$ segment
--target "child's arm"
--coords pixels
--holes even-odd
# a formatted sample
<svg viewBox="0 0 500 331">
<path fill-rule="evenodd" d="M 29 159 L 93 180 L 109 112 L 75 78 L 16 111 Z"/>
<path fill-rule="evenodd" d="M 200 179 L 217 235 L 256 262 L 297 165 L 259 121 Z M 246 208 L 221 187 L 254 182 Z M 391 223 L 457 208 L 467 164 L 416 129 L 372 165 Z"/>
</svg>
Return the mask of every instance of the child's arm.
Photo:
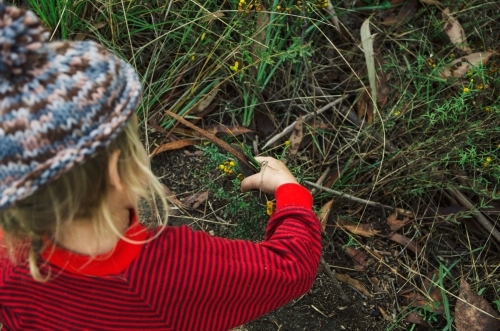
<svg viewBox="0 0 500 331">
<path fill-rule="evenodd" d="M 170 232 L 172 236 L 169 247 L 165 247 L 174 266 L 166 276 L 173 282 L 174 289 L 167 290 L 167 303 L 170 317 L 174 320 L 174 329 L 191 330 L 226 330 L 245 323 L 277 308 L 308 291 L 314 281 L 321 253 L 321 229 L 318 221 L 312 210 L 312 198 L 310 192 L 298 184 L 283 163 L 271 158 L 257 158 L 268 162 L 261 172 L 244 180 L 241 189 L 247 190 L 259 187 L 265 192 L 272 193 L 276 190 L 277 207 L 268 224 L 265 241 L 258 244 L 241 240 L 230 240 L 211 236 L 201 231 L 193 231 L 184 226 Z"/>
</svg>

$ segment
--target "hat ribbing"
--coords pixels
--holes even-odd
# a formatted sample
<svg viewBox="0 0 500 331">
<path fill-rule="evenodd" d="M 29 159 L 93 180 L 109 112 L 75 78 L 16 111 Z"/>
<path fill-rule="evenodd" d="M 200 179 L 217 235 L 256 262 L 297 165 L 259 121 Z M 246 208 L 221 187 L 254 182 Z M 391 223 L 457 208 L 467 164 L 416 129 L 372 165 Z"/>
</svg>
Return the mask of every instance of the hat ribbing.
<svg viewBox="0 0 500 331">
<path fill-rule="evenodd" d="M 39 187 L 57 178 L 77 164 L 81 164 L 106 146 L 121 132 L 133 113 L 140 98 L 141 88 L 138 76 L 132 67 L 100 45 L 91 41 L 73 42 L 45 42 L 48 35 L 32 12 L 0 4 L 0 210 L 35 192 Z"/>
</svg>

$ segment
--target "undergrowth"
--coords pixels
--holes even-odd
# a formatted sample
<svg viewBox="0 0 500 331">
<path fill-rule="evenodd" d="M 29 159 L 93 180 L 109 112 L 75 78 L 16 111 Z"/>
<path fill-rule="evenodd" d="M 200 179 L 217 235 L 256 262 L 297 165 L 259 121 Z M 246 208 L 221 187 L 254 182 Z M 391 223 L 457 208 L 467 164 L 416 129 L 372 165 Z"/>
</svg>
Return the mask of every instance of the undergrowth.
<svg viewBox="0 0 500 331">
<path fill-rule="evenodd" d="M 391 1 L 330 1 L 331 9 L 326 1 L 205 1 L 108 1 L 26 0 L 54 31 L 54 38 L 97 40 L 137 67 L 144 85 L 143 102 L 137 112 L 145 128 L 169 135 L 176 123 L 163 113 L 169 110 L 196 122 L 198 126 L 217 123 L 251 128 L 252 132 L 241 137 L 243 143 L 256 146 L 264 154 L 274 156 L 291 134 L 285 135 L 262 151 L 263 144 L 301 116 L 314 113 L 304 124 L 300 146 L 290 164 L 301 178 L 316 180 L 326 173 L 323 185 L 350 195 L 412 212 L 415 216 L 412 225 L 400 231 L 423 247 L 421 253 L 415 256 L 405 248 L 386 243 L 385 238 L 376 237 L 375 242 L 384 242 L 384 249 L 398 251 L 398 260 L 386 268 L 398 272 L 398 279 L 403 279 L 400 292 L 408 287 L 421 288 L 416 278 L 424 279 L 431 272 L 437 272 L 432 286 L 443 294 L 442 312 L 436 313 L 436 307 L 409 307 L 437 329 L 450 330 L 458 290 L 457 279 L 464 277 L 491 302 L 500 302 L 499 283 L 495 265 L 499 252 L 489 234 L 470 225 L 474 213 L 460 204 L 453 192 L 459 191 L 494 224 L 499 221 L 500 177 L 500 77 L 499 3 L 493 1 L 441 1 L 441 7 L 417 1 L 415 12 L 394 25 L 382 25 L 380 17 L 386 9 L 401 9 L 407 2 L 391 5 Z M 230 237 L 260 239 L 267 219 L 265 207 L 252 195 L 239 193 L 239 179 L 221 172 L 217 181 L 206 180 L 205 185 L 217 200 L 225 201 L 227 205 L 222 215 L 238 225 Z M 369 85 L 359 29 L 367 18 L 371 23 L 376 55 L 386 79 L 387 101 L 374 109 L 372 123 L 365 114 L 356 115 L 363 92 Z M 496 54 L 488 61 L 473 67 L 462 77 L 443 77 L 440 73 L 450 63 L 467 55 L 451 43 L 443 28 L 442 10 L 446 7 L 459 19 L 473 51 L 492 51 Z M 362 223 L 371 218 L 365 205 L 335 198 L 332 209 L 336 216 Z M 212 172 L 231 158 L 209 145 L 204 152 L 209 161 L 205 171 Z M 396 307 L 390 329 L 404 329 L 408 311 Z M 330 193 L 320 192 L 315 195 L 316 210 L 334 198 Z M 314 112 L 340 97 L 345 98 L 321 114 Z M 350 236 L 335 244 L 351 245 Z M 214 98 L 208 105 L 203 104 L 209 97 Z M 382 213 L 381 222 L 388 216 Z"/>
</svg>

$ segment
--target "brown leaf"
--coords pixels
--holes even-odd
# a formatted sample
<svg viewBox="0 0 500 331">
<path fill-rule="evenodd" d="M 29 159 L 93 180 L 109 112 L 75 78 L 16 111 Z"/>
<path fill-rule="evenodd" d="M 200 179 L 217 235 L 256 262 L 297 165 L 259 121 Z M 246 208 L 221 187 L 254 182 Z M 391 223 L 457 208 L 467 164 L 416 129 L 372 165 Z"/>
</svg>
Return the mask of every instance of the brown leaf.
<svg viewBox="0 0 500 331">
<path fill-rule="evenodd" d="M 357 101 L 357 114 L 359 119 L 362 120 L 366 115 L 366 119 L 367 123 L 372 123 L 373 119 L 373 104 L 369 94 L 367 90 L 365 89 L 361 94 Z"/>
<path fill-rule="evenodd" d="M 441 303 L 441 306 L 443 301 L 442 293 L 439 287 L 435 286 L 433 282 L 435 283 L 439 276 L 439 270 L 435 269 L 436 270 L 431 271 L 423 281 L 422 284 L 422 290 L 426 292 L 434 302 Z"/>
<path fill-rule="evenodd" d="M 394 233 L 387 238 L 401 245 L 405 246 L 412 251 L 417 254 L 420 253 L 421 249 L 419 245 L 413 240 L 409 238 L 398 233 Z"/>
<path fill-rule="evenodd" d="M 377 75 L 376 74 L 377 92 L 377 103 L 379 110 L 383 108 L 387 103 L 389 92 L 389 87 L 387 81 L 387 77 L 384 71 L 383 72 L 384 64 L 382 55 L 379 51 L 375 56 L 375 63 Z"/>
<path fill-rule="evenodd" d="M 208 133 L 209 132 L 213 134 L 220 133 L 228 134 L 232 136 L 236 136 L 250 132 L 252 132 L 253 131 L 245 127 L 239 126 L 233 126 L 229 127 L 221 124 L 218 125 L 210 126 L 205 129 Z"/>
<path fill-rule="evenodd" d="M 290 144 L 289 150 L 290 154 L 291 155 L 296 155 L 303 137 L 303 122 L 302 115 L 299 115 L 299 117 L 289 138 Z"/>
<path fill-rule="evenodd" d="M 408 217 L 405 217 L 404 220 L 397 220 L 398 213 L 396 212 L 395 212 L 389 216 L 386 221 L 389 226 L 391 231 L 396 231 L 401 228 L 410 223 L 411 223 Z"/>
<path fill-rule="evenodd" d="M 489 304 L 486 300 L 472 291 L 469 284 L 463 278 L 461 279 L 459 297 L 455 306 L 455 325 L 458 331 L 481 331 L 500 330 L 500 322 L 497 314 L 493 308 Z"/>
<path fill-rule="evenodd" d="M 359 271 L 363 270 L 366 265 L 366 263 L 367 255 L 361 250 L 351 246 L 350 246 L 346 248 L 346 252 L 353 261 L 355 265 L 355 269 Z"/>
<path fill-rule="evenodd" d="M 374 223 L 364 224 L 360 224 L 356 225 L 346 221 L 340 220 L 337 221 L 338 225 L 343 228 L 354 234 L 363 236 L 364 237 L 370 237 L 378 234 L 380 231 L 374 229 Z"/>
<path fill-rule="evenodd" d="M 164 184 L 162 184 L 167 200 L 171 203 L 175 205 L 180 208 L 185 208 L 184 204 L 179 200 L 178 199 L 173 191 Z M 173 209 L 175 210 L 169 210 L 169 215 L 176 215 L 178 214 L 178 210 Z"/>
<path fill-rule="evenodd" d="M 368 298 L 372 297 L 371 293 L 369 292 L 364 284 L 357 280 L 353 278 L 352 278 L 348 275 L 343 274 L 335 273 L 335 277 L 340 281 L 350 285 L 357 289 L 360 292 Z"/>
<path fill-rule="evenodd" d="M 443 10 L 442 15 L 444 22 L 444 30 L 450 39 L 450 40 L 458 49 L 468 53 L 472 51 L 470 47 L 467 44 L 467 40 L 463 29 L 457 19 L 451 15 L 449 7 L 448 7 Z"/>
<path fill-rule="evenodd" d="M 153 152 L 150 155 L 150 157 L 163 152 L 168 151 L 174 150 L 197 144 L 200 140 L 185 139 L 181 139 L 176 141 L 166 143 L 159 146 L 155 148 Z"/>
<path fill-rule="evenodd" d="M 420 316 L 415 313 L 410 313 L 406 316 L 405 321 L 405 322 L 415 324 L 421 325 L 427 327 L 431 328 L 431 325 Z"/>
<path fill-rule="evenodd" d="M 199 192 L 195 194 L 184 199 L 184 205 L 188 207 L 193 207 L 191 208 L 196 209 L 203 203 L 208 199 L 208 191 L 202 191 L 204 192 Z"/>
<path fill-rule="evenodd" d="M 431 5 L 441 6 L 441 2 L 437 0 L 419 0 L 423 3 Z"/>
<path fill-rule="evenodd" d="M 334 199 L 331 200 L 322 206 L 318 214 L 318 217 L 321 223 L 323 230 L 324 231 L 325 231 L 328 219 L 332 205 L 334 201 Z"/>
<path fill-rule="evenodd" d="M 478 53 L 473 53 L 455 60 L 448 64 L 444 68 L 440 73 L 440 75 L 445 78 L 452 77 L 463 77 L 467 73 L 471 66 L 477 66 L 481 64 L 485 64 L 493 54 L 493 52 L 476 52 Z M 460 65 L 457 64 L 460 63 Z"/>
<path fill-rule="evenodd" d="M 418 293 L 414 292 L 410 292 L 410 293 L 402 295 L 401 296 L 406 299 L 406 302 L 414 307 L 420 308 L 424 308 L 428 310 L 436 313 L 441 314 L 444 312 L 444 308 L 442 304 L 440 303 L 434 302 L 431 300 Z"/>
<path fill-rule="evenodd" d="M 216 96 L 220 89 L 216 88 L 211 91 L 203 98 L 200 100 L 196 109 L 191 110 L 191 112 L 192 114 L 196 114 L 201 112 L 210 105 Z"/>
<path fill-rule="evenodd" d="M 388 26 L 390 26 L 398 24 L 409 18 L 413 17 L 416 13 L 418 4 L 417 0 L 410 0 L 405 3 L 405 5 L 399 9 L 398 7 L 394 7 L 390 9 L 385 10 L 382 14 L 382 19 L 381 24 Z M 403 1 L 393 1 L 397 3 L 390 2 L 393 5 L 401 3 Z"/>
<path fill-rule="evenodd" d="M 384 320 L 389 321 L 393 321 L 392 317 L 380 306 L 378 306 L 378 309 L 382 315 L 384 319 Z"/>
<path fill-rule="evenodd" d="M 222 12 L 216 11 L 218 12 L 211 13 L 209 14 L 205 17 L 200 20 L 200 22 L 210 22 L 214 20 L 218 19 L 225 16 L 223 12 Z"/>
</svg>

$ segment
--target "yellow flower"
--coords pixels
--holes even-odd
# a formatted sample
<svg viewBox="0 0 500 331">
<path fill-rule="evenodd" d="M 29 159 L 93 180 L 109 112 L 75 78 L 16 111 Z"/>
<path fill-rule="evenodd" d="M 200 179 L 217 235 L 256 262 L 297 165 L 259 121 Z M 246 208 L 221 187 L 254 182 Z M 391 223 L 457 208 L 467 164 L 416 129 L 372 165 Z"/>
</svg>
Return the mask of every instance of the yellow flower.
<svg viewBox="0 0 500 331">
<path fill-rule="evenodd" d="M 235 61 L 234 66 L 230 66 L 230 69 L 236 72 L 237 71 L 239 66 L 239 62 L 237 61 Z"/>
<path fill-rule="evenodd" d="M 290 146 L 290 141 L 287 140 L 287 142 L 286 140 L 284 144 L 285 146 L 286 147 Z"/>
<path fill-rule="evenodd" d="M 267 201 L 266 204 L 266 214 L 270 216 L 273 214 L 274 210 L 274 203 L 271 201 Z"/>
<path fill-rule="evenodd" d="M 243 180 L 244 178 L 243 174 L 238 174 L 237 177 L 239 180 Z"/>
<path fill-rule="evenodd" d="M 488 106 L 487 106 L 483 109 L 487 112 L 490 112 L 491 110 L 492 109 Z"/>
<path fill-rule="evenodd" d="M 398 116 L 402 113 L 399 111 L 395 111 L 394 114 L 396 116 Z"/>
<path fill-rule="evenodd" d="M 217 167 L 221 170 L 224 170 L 225 168 L 226 167 L 222 164 L 221 164 Z"/>
<path fill-rule="evenodd" d="M 233 167 L 235 166 L 235 163 L 232 161 L 230 161 L 229 164 L 232 168 Z"/>
<path fill-rule="evenodd" d="M 471 90 L 467 87 L 466 86 L 463 90 L 464 93 L 469 93 L 470 91 Z"/>
<path fill-rule="evenodd" d="M 486 162 L 490 163 L 492 160 L 492 158 L 488 156 L 487 158 L 486 156 Z"/>
<path fill-rule="evenodd" d="M 207 33 L 203 32 L 200 38 L 201 41 L 205 41 L 204 40 L 206 36 L 206 34 Z"/>
<path fill-rule="evenodd" d="M 484 162 L 483 165 L 484 167 L 488 167 L 489 165 L 489 163 L 488 162 Z"/>
<path fill-rule="evenodd" d="M 195 56 L 193 54 L 191 57 L 191 61 L 194 61 L 195 60 Z"/>
</svg>

